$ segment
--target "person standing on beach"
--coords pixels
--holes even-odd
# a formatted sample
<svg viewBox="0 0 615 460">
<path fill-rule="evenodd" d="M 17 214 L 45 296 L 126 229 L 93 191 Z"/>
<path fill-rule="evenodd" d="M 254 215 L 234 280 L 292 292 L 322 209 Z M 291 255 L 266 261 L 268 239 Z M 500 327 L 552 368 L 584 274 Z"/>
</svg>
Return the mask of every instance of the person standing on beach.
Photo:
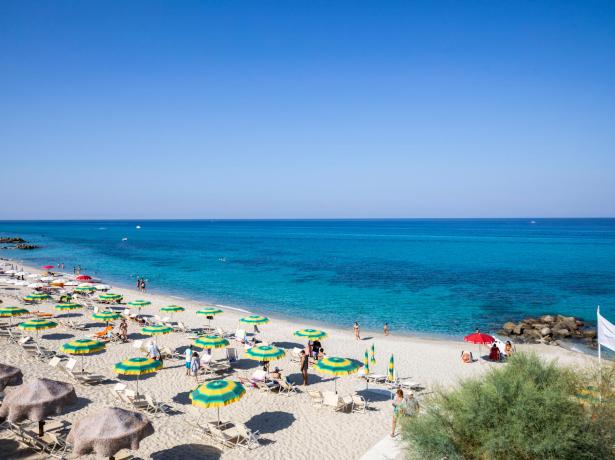
<svg viewBox="0 0 615 460">
<path fill-rule="evenodd" d="M 390 335 L 389 334 L 389 328 L 388 323 L 385 322 L 384 325 L 383 329 L 385 337 L 386 336 Z"/>
<path fill-rule="evenodd" d="M 308 385 L 308 370 L 309 360 L 308 356 L 305 352 L 305 350 L 302 350 L 300 356 L 300 368 L 303 379 L 303 385 L 306 386 Z"/>
<path fill-rule="evenodd" d="M 360 329 L 359 324 L 356 320 L 353 327 L 353 329 L 356 340 L 361 340 L 360 335 Z"/>
<path fill-rule="evenodd" d="M 193 352 L 192 345 L 190 345 L 186 348 L 185 353 L 185 360 L 186 376 L 190 375 L 191 365 L 191 360 Z"/>
<path fill-rule="evenodd" d="M 137 276 L 136 286 L 139 291 L 140 291 L 141 285 L 141 280 L 139 276 Z"/>
</svg>

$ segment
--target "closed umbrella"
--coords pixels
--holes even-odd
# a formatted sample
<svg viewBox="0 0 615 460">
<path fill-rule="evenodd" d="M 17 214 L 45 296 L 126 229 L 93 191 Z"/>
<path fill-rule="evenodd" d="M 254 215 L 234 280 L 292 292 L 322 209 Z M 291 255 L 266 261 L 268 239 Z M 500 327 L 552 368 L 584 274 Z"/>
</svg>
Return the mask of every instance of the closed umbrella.
<svg viewBox="0 0 615 460">
<path fill-rule="evenodd" d="M 28 419 L 39 423 L 39 436 L 44 435 L 44 420 L 51 415 L 58 415 L 62 413 L 65 406 L 71 405 L 77 402 L 77 398 L 73 386 L 65 382 L 56 381 L 43 378 L 39 378 L 22 385 L 6 396 L 0 408 L 0 418 L 6 418 L 11 422 L 16 423 Z"/>
<path fill-rule="evenodd" d="M 150 421 L 143 414 L 116 407 L 106 407 L 100 411 L 80 418 L 73 426 L 67 438 L 68 442 L 73 445 L 73 450 L 76 455 L 81 456 L 93 453 L 101 457 L 107 457 L 112 460 L 114 454 L 123 449 L 138 450 L 140 441 L 154 433 L 154 429 Z"/>
<path fill-rule="evenodd" d="M 392 353 L 389 362 L 387 374 L 387 381 L 392 382 L 396 381 L 395 380 L 395 373 L 394 356 Z"/>
</svg>

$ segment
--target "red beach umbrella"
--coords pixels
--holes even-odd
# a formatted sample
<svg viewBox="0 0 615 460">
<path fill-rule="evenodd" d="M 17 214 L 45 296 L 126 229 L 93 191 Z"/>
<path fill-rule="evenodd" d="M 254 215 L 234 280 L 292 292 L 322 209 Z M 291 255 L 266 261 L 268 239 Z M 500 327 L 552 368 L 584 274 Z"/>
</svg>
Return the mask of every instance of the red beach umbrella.
<svg viewBox="0 0 615 460">
<path fill-rule="evenodd" d="M 495 341 L 494 337 L 484 333 L 477 332 L 468 335 L 464 337 L 464 341 L 472 343 L 481 345 L 482 344 L 490 344 L 494 342 Z"/>
<path fill-rule="evenodd" d="M 46 266 L 42 266 L 41 268 L 47 270 L 54 268 L 56 266 L 50 265 L 44 265 Z"/>
<path fill-rule="evenodd" d="M 76 277 L 76 280 L 81 281 L 87 281 L 92 280 L 92 277 L 87 275 L 80 275 Z"/>
<path fill-rule="evenodd" d="M 479 346 L 479 363 L 480 361 L 481 349 L 481 345 L 485 344 L 486 345 L 493 343 L 495 341 L 494 337 L 484 333 L 476 332 L 464 337 L 464 341 L 480 345 Z"/>
</svg>

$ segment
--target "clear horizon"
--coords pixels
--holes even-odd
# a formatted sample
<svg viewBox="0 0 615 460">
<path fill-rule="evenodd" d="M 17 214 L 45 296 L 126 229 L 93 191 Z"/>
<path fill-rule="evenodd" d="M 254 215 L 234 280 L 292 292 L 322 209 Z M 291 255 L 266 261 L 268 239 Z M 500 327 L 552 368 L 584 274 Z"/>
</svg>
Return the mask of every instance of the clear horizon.
<svg viewBox="0 0 615 460">
<path fill-rule="evenodd" d="M 3 197 L 0 220 L 276 219 L 495 218 L 609 218 L 615 215 L 615 60 L 615 3 L 611 2 L 396 2 L 232 2 L 73 2 L 4 1 L 0 6 L 0 191 Z"/>
</svg>

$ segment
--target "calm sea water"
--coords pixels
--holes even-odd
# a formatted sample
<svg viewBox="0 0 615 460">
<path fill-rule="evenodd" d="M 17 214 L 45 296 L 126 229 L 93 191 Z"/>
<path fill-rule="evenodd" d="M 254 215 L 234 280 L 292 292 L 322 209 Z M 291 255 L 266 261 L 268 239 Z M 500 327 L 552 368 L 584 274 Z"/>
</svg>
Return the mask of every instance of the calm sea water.
<svg viewBox="0 0 615 460">
<path fill-rule="evenodd" d="M 574 315 L 594 321 L 597 303 L 605 315 L 615 322 L 615 219 L 508 219 L 490 220 L 464 220 L 177 221 L 0 222 L 0 235 L 19 235 L 44 247 L 37 251 L 0 251 L 0 256 L 16 258 L 35 265 L 65 263 L 69 272 L 78 263 L 88 272 L 116 284 L 133 285 L 136 275 L 147 277 L 150 290 L 243 308 L 264 314 L 311 319 L 317 323 L 350 327 L 355 319 L 367 328 L 380 328 L 386 320 L 393 330 L 458 335 L 479 328 L 487 330 L 496 328 L 506 321 L 552 312 Z"/>
</svg>

